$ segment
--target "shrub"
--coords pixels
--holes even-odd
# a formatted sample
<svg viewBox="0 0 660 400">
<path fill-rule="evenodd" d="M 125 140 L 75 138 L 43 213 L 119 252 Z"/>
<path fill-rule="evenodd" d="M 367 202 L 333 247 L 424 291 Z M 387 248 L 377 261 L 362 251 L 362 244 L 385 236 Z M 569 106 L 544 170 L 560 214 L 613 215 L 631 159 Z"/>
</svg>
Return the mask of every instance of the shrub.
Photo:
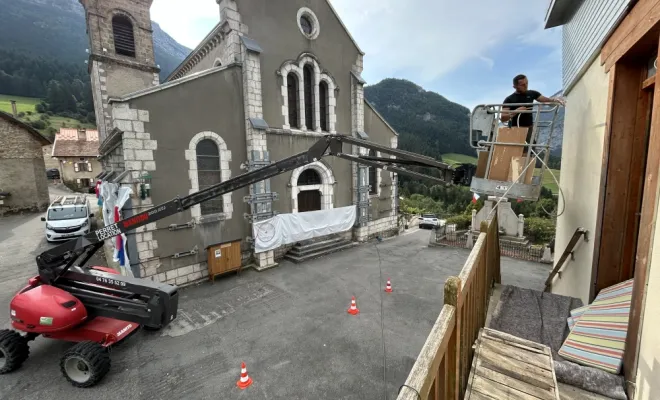
<svg viewBox="0 0 660 400">
<path fill-rule="evenodd" d="M 25 112 L 21 112 L 23 111 L 20 112 L 17 114 L 19 118 L 21 118 L 25 117 L 26 113 L 25 115 Z"/>
<path fill-rule="evenodd" d="M 40 103 L 35 106 L 35 111 L 38 113 L 44 113 L 46 112 L 46 108 L 43 103 Z"/>
<path fill-rule="evenodd" d="M 40 120 L 45 121 L 49 119 L 48 115 L 46 114 L 42 114 L 39 116 Z"/>
<path fill-rule="evenodd" d="M 27 115 L 31 115 L 34 113 L 31 111 L 27 111 Z"/>
<path fill-rule="evenodd" d="M 36 129 L 42 129 L 46 128 L 46 123 L 40 120 L 36 120 L 36 121 L 29 122 L 31 126 Z"/>
<path fill-rule="evenodd" d="M 447 219 L 447 224 L 456 224 L 456 229 L 460 230 L 464 229 L 468 229 L 470 227 L 472 219 L 471 215 L 461 214 L 460 215 L 456 215 L 451 217 Z"/>
<path fill-rule="evenodd" d="M 554 238 L 556 226 L 554 221 L 546 218 L 531 217 L 525 219 L 524 232 L 528 239 L 535 243 L 548 243 Z"/>
</svg>

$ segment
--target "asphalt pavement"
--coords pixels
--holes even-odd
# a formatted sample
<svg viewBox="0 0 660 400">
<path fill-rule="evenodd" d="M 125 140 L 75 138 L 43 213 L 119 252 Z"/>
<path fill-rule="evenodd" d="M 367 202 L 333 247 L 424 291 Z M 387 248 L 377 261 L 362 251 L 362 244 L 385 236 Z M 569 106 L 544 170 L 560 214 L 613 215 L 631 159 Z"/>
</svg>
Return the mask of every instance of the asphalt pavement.
<svg viewBox="0 0 660 400">
<path fill-rule="evenodd" d="M 70 344 L 41 338 L 31 343 L 31 355 L 21 369 L 0 377 L 0 399 L 168 399 L 393 399 L 404 382 L 443 305 L 443 285 L 448 276 L 458 274 L 469 254 L 467 249 L 428 247 L 429 230 L 415 230 L 411 233 L 378 243 L 370 243 L 301 264 L 283 262 L 275 268 L 260 273 L 250 269 L 191 287 L 180 289 L 179 312 L 176 320 L 160 332 L 139 332 L 111 351 L 112 365 L 110 372 L 98 386 L 88 389 L 77 389 L 66 383 L 59 370 L 59 359 Z M 38 242 L 41 227 L 31 221 L 7 224 L 0 221 L 0 252 L 2 271 L 0 287 L 0 315 L 6 322 L 8 304 L 15 291 L 34 270 L 33 257 L 39 250 L 39 245 L 16 237 L 28 233 Z M 548 265 L 503 260 L 503 284 L 510 275 L 527 287 L 541 285 L 548 272 Z M 241 362 L 245 362 L 254 384 L 243 391 L 237 388 Z M 348 314 L 351 296 L 355 296 L 360 313 L 356 316 Z M 15 262 L 6 264 L 8 243 L 12 243 Z M 387 278 L 392 281 L 393 293 L 384 293 Z"/>
</svg>

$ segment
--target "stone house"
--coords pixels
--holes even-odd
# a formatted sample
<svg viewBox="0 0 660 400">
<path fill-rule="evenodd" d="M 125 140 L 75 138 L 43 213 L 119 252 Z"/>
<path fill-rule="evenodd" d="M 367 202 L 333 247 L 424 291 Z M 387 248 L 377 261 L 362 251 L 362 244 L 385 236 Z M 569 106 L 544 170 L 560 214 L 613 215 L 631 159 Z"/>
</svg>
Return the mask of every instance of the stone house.
<svg viewBox="0 0 660 400">
<path fill-rule="evenodd" d="M 52 149 L 51 157 L 57 160 L 61 178 L 64 183 L 82 189 L 90 188 L 89 187 L 101 170 L 101 164 L 97 158 L 99 155 L 99 139 L 97 130 L 76 129 L 66 128 L 61 128 L 56 134 Z"/>
<path fill-rule="evenodd" d="M 396 149 L 398 135 L 363 97 L 363 54 L 329 2 L 321 0 L 301 6 L 298 1 L 219 0 L 219 23 L 163 84 L 157 84 L 158 68 L 154 63 L 149 11 L 151 0 L 81 1 L 86 8 L 91 49 L 89 68 L 93 86 L 100 137 L 100 158 L 104 170 L 137 192 L 140 185 L 148 182 L 151 191 L 145 199 L 134 197 L 126 211 L 128 215 L 204 188 L 256 168 L 306 150 L 324 135 L 340 134 L 358 137 Z M 288 247 L 255 254 L 251 247 L 252 223 L 280 214 L 325 210 L 355 205 L 361 218 L 347 237 L 357 240 L 397 231 L 396 194 L 396 173 L 361 167 L 340 159 L 328 158 L 195 206 L 181 213 L 138 229 L 127 241 L 134 274 L 182 284 L 203 277 L 208 245 L 240 240 L 245 262 L 253 258 L 258 269 L 272 267 Z M 368 190 L 368 202 L 358 202 L 358 190 Z M 368 184 L 358 184 L 358 169 Z M 367 154 L 353 145 L 352 154 Z"/>
<path fill-rule="evenodd" d="M 0 201 L 0 214 L 11 212 L 30 211 L 37 212 L 44 211 L 49 206 L 49 196 L 45 165 L 42 151 L 42 147 L 51 143 L 49 139 L 41 135 L 38 131 L 9 114 L 0 111 L 0 192 L 10 194 Z"/>
</svg>

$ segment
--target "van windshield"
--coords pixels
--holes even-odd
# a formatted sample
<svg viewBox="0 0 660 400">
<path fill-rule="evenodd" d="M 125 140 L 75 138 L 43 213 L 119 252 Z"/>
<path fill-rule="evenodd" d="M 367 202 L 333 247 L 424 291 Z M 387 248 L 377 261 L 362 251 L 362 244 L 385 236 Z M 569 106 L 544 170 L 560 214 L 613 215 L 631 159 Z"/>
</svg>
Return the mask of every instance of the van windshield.
<svg viewBox="0 0 660 400">
<path fill-rule="evenodd" d="M 436 218 L 436 215 L 434 214 L 423 214 L 422 217 L 425 218 Z"/>
<path fill-rule="evenodd" d="M 69 207 L 65 208 L 53 208 L 48 210 L 48 220 L 53 221 L 61 220 L 78 219 L 87 217 L 87 211 L 86 207 Z"/>
</svg>

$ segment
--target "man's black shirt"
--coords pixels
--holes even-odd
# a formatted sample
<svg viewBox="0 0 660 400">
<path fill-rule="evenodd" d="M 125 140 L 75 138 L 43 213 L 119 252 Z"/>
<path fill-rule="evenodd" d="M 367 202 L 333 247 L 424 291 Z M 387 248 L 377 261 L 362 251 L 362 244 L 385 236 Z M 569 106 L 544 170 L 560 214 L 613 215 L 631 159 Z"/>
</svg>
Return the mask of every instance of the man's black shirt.
<svg viewBox="0 0 660 400">
<path fill-rule="evenodd" d="M 520 93 L 516 92 L 510 95 L 504 100 L 503 104 L 525 104 L 532 103 L 542 95 L 537 91 L 529 90 L 524 93 Z M 529 113 L 523 114 L 518 114 L 513 117 L 509 120 L 509 127 L 528 127 L 533 126 L 533 114 Z M 511 109 L 513 110 L 519 106 L 512 106 Z"/>
</svg>

